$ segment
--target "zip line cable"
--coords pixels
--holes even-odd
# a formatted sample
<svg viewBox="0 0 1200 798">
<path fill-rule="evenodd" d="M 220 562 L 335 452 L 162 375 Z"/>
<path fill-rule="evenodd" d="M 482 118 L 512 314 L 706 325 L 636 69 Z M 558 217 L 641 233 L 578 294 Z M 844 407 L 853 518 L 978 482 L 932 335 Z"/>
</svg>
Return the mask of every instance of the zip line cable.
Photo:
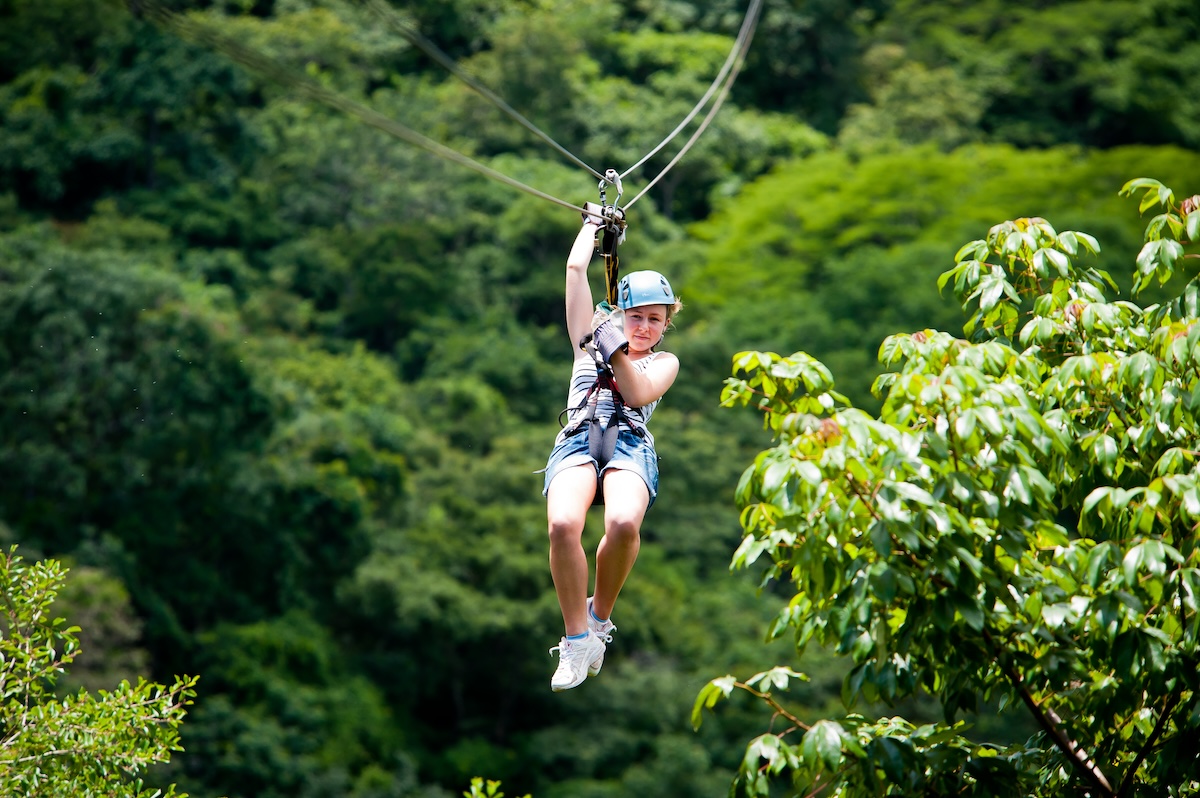
<svg viewBox="0 0 1200 798">
<path fill-rule="evenodd" d="M 595 177 L 614 184 L 609 175 L 602 175 L 566 149 L 465 71 L 434 44 L 414 29 L 404 23 L 395 12 L 382 0 L 359 0 L 391 25 L 407 40 L 513 119 L 571 160 L 588 171 Z M 622 180 L 659 152 L 683 130 L 707 103 L 723 82 L 737 60 L 744 57 L 755 30 L 762 6 L 762 0 L 751 0 L 734 43 L 722 67 L 703 96 L 673 131 L 638 161 L 617 176 Z M 666 169 L 655 178 L 655 184 L 665 173 Z"/>
<path fill-rule="evenodd" d="M 557 142 L 463 69 L 441 50 L 417 31 L 403 22 L 395 11 L 382 0 L 359 0 L 392 27 L 411 44 L 418 48 L 468 86 L 489 101 L 515 121 L 527 129 L 574 163 L 585 169 L 598 179 L 605 179 L 603 175 Z"/>
<path fill-rule="evenodd" d="M 253 50 L 203 25 L 162 7 L 157 2 L 144 0 L 135 6 L 158 24 L 184 39 L 215 49 L 242 66 L 303 94 L 334 109 L 348 114 L 386 133 L 438 156 L 460 164 L 485 176 L 532 195 L 582 213 L 589 213 L 586 209 L 536 189 L 478 162 L 328 88 L 271 58 Z"/>
<path fill-rule="evenodd" d="M 595 177 L 608 182 L 608 176 L 600 173 L 565 148 L 468 73 L 418 31 L 403 22 L 395 11 L 383 0 L 359 0 L 390 25 L 411 44 L 415 46 L 510 117 L 572 161 L 591 173 Z M 704 95 L 671 133 L 639 160 L 620 174 L 618 178 L 623 179 L 659 152 L 683 130 L 707 103 L 722 84 L 735 62 L 744 55 L 757 24 L 761 12 L 762 0 L 751 0 L 738 34 L 724 63 Z"/>
<path fill-rule="evenodd" d="M 130 5 L 161 26 L 181 37 L 221 52 L 240 65 L 372 126 L 401 140 L 529 194 L 591 216 L 598 216 L 591 207 L 581 207 L 536 189 L 474 160 L 328 88 L 273 59 L 180 14 L 165 8 L 155 0 L 133 0 Z M 405 23 L 381 0 L 359 0 L 393 27 L 407 40 L 513 119 L 569 159 L 599 179 L 602 201 L 605 183 L 615 185 L 620 199 L 621 180 L 656 154 L 680 133 L 720 87 L 716 100 L 698 128 L 674 157 L 624 208 L 629 208 L 663 178 L 681 159 L 707 128 L 727 97 L 743 64 L 761 12 L 762 0 L 751 0 L 735 42 L 719 73 L 701 99 L 669 135 L 635 164 L 619 175 L 612 168 L 603 175 L 574 155 L 462 69 L 435 45 Z M 613 209 L 620 212 L 614 201 Z"/>
<path fill-rule="evenodd" d="M 683 157 L 704 132 L 726 99 L 743 64 L 757 23 L 757 13 L 748 30 L 748 34 L 735 60 L 728 79 L 722 87 L 713 105 L 697 129 L 680 150 L 662 170 L 637 194 L 625 205 L 626 210 L 634 204 L 665 176 L 668 171 Z"/>
<path fill-rule="evenodd" d="M 689 113 L 667 137 L 636 163 L 620 174 L 622 180 L 652 157 L 678 135 L 708 101 L 728 74 L 736 61 L 745 54 L 756 27 L 763 0 L 751 0 L 737 37 L 723 66 L 705 93 Z"/>
</svg>

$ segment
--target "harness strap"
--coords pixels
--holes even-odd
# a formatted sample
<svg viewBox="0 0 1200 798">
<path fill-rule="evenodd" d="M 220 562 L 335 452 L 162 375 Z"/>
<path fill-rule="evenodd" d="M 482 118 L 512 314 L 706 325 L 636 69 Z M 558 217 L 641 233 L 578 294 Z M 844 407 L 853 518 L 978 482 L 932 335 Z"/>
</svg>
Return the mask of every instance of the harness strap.
<svg viewBox="0 0 1200 798">
<path fill-rule="evenodd" d="M 607 302 L 613 307 L 618 307 L 619 261 L 617 254 L 617 245 L 624 242 L 626 227 L 625 212 L 618 206 L 623 192 L 620 175 L 613 169 L 609 169 L 599 183 L 599 214 L 603 221 L 603 234 L 600 241 L 599 250 L 604 262 L 604 270 Z M 617 198 L 612 205 L 607 204 L 606 184 L 612 184 L 617 190 Z M 586 207 L 596 208 L 592 204 L 588 203 Z"/>
<path fill-rule="evenodd" d="M 606 227 L 601 238 L 600 251 L 603 260 L 607 303 L 613 307 L 618 307 L 619 261 L 617 253 L 618 234 L 613 230 Z"/>
<path fill-rule="evenodd" d="M 613 456 L 620 429 L 620 424 L 624 417 L 620 403 L 617 403 L 602 432 L 600 421 L 595 415 L 595 405 L 591 407 L 587 422 L 589 455 L 595 459 L 597 464 L 597 487 L 592 504 L 595 506 L 604 504 L 604 493 L 601 473 Z M 640 431 L 631 427 L 636 434 L 641 435 Z"/>
<path fill-rule="evenodd" d="M 621 412 L 617 409 L 611 415 L 603 430 L 600 429 L 600 420 L 593 417 L 588 419 L 588 432 L 589 454 L 597 460 L 598 467 L 602 469 L 611 459 L 614 452 L 620 424 Z"/>
<path fill-rule="evenodd" d="M 576 424 L 567 434 L 571 436 L 587 430 L 589 455 L 596 460 L 598 484 L 592 506 L 604 504 L 603 485 L 599 474 L 613 457 L 622 421 L 636 435 L 644 437 L 643 431 L 629 423 L 623 409 L 625 405 L 610 368 L 598 355 L 593 344 L 586 340 L 583 347 L 597 361 L 597 377 L 579 405 L 564 411 L 566 413 L 587 408 L 587 415 Z M 608 389 L 613 396 L 614 410 L 602 428 L 600 417 L 596 417 L 597 403 L 592 401 L 594 394 L 601 389 Z"/>
</svg>

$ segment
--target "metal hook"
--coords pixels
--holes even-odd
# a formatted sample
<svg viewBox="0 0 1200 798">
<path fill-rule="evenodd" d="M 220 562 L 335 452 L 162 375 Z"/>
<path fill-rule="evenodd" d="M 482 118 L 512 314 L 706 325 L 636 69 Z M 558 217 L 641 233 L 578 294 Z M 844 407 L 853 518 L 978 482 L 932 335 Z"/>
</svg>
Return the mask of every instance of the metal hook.
<svg viewBox="0 0 1200 798">
<path fill-rule="evenodd" d="M 605 178 L 602 182 L 602 187 L 604 182 L 610 183 L 616 187 L 617 193 L 617 198 L 613 205 L 618 205 L 621 197 L 623 193 L 623 189 L 619 173 L 614 169 L 608 169 L 605 174 Z"/>
</svg>

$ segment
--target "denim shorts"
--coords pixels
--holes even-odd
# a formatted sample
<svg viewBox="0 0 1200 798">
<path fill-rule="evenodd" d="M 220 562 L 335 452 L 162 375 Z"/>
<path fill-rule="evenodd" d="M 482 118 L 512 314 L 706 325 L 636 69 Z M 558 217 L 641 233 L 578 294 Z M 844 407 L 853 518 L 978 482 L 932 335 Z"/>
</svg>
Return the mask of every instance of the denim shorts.
<svg viewBox="0 0 1200 798">
<path fill-rule="evenodd" d="M 612 468 L 630 471 L 641 477 L 647 487 L 650 498 L 648 508 L 654 504 L 657 495 L 659 476 L 658 457 L 652 445 L 644 438 L 625 429 L 620 429 L 612 457 L 601 471 L 601 476 Z M 595 469 L 597 462 L 589 453 L 588 437 L 586 430 L 568 437 L 554 447 L 549 457 L 545 472 L 543 496 L 547 495 L 551 481 L 563 469 L 590 463 Z"/>
</svg>

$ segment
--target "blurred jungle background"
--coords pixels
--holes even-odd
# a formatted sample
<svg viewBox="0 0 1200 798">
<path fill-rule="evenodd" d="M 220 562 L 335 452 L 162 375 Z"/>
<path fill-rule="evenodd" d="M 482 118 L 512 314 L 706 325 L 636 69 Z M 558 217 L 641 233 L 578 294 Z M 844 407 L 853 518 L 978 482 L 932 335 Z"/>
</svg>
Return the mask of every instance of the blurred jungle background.
<svg viewBox="0 0 1200 798">
<path fill-rule="evenodd" d="M 621 268 L 664 271 L 686 305 L 665 345 L 682 360 L 680 378 L 655 415 L 662 491 L 643 528 L 643 552 L 613 617 L 619 628 L 602 676 L 562 695 L 548 690 L 561 623 L 548 572 L 540 474 L 564 401 L 571 354 L 562 319 L 562 267 L 580 216 L 413 146 L 156 24 L 148 6 L 105 0 L 0 0 L 0 542 L 73 568 L 56 611 L 84 628 L 84 649 L 63 687 L 109 688 L 122 678 L 200 674 L 199 694 L 183 728 L 184 753 L 150 775 L 202 798 L 445 798 L 462 794 L 473 775 L 502 780 L 509 794 L 582 798 L 723 796 L 762 714 L 736 701 L 694 732 L 688 717 L 697 692 L 711 677 L 786 660 L 786 649 L 762 643 L 768 620 L 755 574 L 728 570 L 741 534 L 732 491 L 767 437 L 754 413 L 717 407 L 734 352 L 805 350 L 831 366 L 840 390 L 866 408 L 883 336 L 927 327 L 961 333 L 962 312 L 935 287 L 959 247 L 1004 219 L 1035 215 L 1100 239 L 1100 265 L 1126 284 L 1146 221 L 1116 192 L 1128 178 L 1153 176 L 1189 194 L 1200 188 L 1200 4 L 1180 0 L 768 0 L 731 96 L 698 142 L 630 212 Z M 394 0 L 389 10 L 569 150 L 600 169 L 627 169 L 676 127 L 721 70 L 747 9 L 743 0 Z M 231 0 L 168 5 L 300 76 L 535 188 L 578 205 L 597 199 L 597 180 L 506 117 L 358 0 Z M 813 680 L 791 698 L 804 718 L 838 704 L 844 663 L 811 651 L 800 666 Z M 625 179 L 627 198 L 662 170 L 683 136 Z M 980 717 L 978 733 L 998 739 L 1028 731 Z"/>
</svg>

